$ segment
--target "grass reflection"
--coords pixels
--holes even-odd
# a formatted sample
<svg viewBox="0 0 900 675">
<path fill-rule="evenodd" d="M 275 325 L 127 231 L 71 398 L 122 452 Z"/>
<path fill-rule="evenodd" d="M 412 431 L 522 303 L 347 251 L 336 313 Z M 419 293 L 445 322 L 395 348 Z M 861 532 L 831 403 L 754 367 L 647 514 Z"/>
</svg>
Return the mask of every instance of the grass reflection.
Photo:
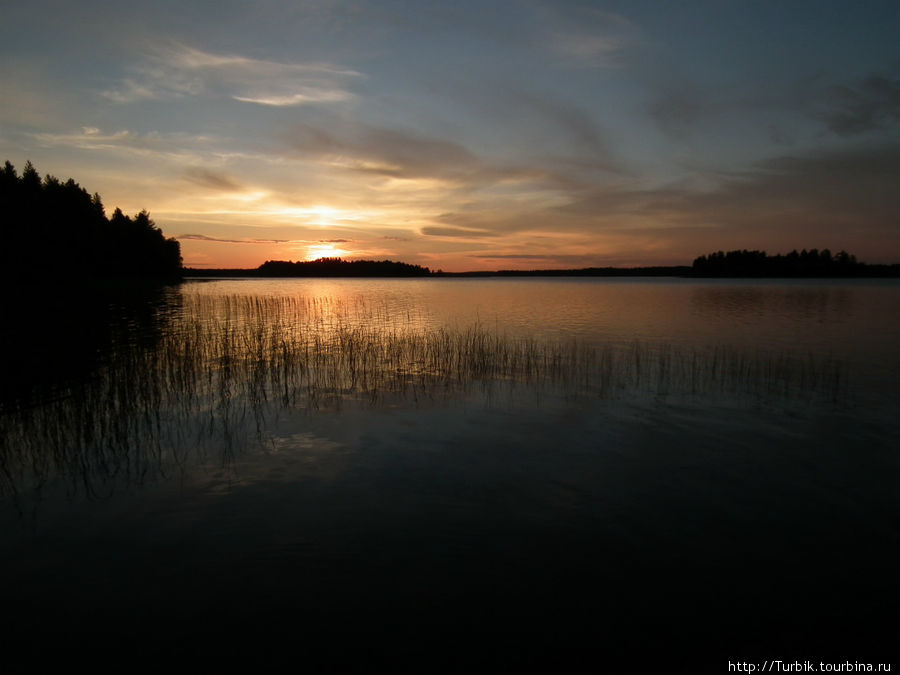
<svg viewBox="0 0 900 675">
<path fill-rule="evenodd" d="M 690 348 L 644 343 L 595 345 L 578 341 L 550 341 L 510 336 L 478 324 L 459 328 L 441 327 L 384 305 L 319 298 L 196 295 L 180 297 L 178 306 L 157 325 L 153 341 L 120 340 L 108 346 L 100 365 L 87 377 L 63 382 L 49 399 L 36 404 L 27 397 L 5 407 L 0 418 L 0 492 L 15 495 L 38 489 L 48 481 L 61 479 L 69 491 L 102 498 L 123 485 L 133 485 L 173 473 L 198 460 L 226 464 L 248 439 L 264 439 L 280 412 L 335 410 L 347 405 L 381 406 L 451 400 L 486 391 L 528 396 L 535 391 L 598 399 L 666 400 L 675 397 L 705 402 L 727 395 L 750 406 L 770 402 L 838 404 L 844 399 L 847 387 L 846 369 L 840 361 L 810 354 L 742 350 L 726 346 Z"/>
</svg>

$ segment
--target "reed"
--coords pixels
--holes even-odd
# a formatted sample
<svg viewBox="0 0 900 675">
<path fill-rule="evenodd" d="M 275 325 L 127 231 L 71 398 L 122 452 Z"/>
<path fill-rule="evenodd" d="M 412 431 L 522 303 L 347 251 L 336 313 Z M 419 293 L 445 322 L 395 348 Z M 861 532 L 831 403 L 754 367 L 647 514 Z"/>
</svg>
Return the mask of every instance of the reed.
<svg viewBox="0 0 900 675">
<path fill-rule="evenodd" d="M 553 392 L 572 398 L 665 400 L 676 397 L 702 403 L 731 396 L 745 404 L 824 402 L 840 405 L 847 393 L 847 373 L 843 362 L 814 354 L 741 350 L 727 345 L 712 345 L 702 349 L 638 342 L 625 345 L 546 340 L 504 334 L 480 324 L 450 328 L 387 306 L 320 298 L 190 295 L 149 345 L 125 339 L 112 347 L 94 376 L 56 388 L 40 405 L 6 405 L 0 415 L 0 492 L 15 494 L 39 486 L 51 476 L 64 476 L 71 489 L 100 497 L 121 482 L 132 484 L 172 472 L 201 456 L 225 464 L 248 433 L 264 440 L 274 418 L 283 410 L 334 411 L 348 404 L 374 406 L 458 399 L 472 392 Z"/>
</svg>

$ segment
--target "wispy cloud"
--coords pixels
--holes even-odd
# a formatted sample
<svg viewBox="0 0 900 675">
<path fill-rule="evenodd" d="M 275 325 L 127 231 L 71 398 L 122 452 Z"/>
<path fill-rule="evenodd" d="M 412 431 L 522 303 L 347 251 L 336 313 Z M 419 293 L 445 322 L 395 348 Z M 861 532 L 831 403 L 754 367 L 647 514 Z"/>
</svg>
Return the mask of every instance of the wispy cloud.
<svg viewBox="0 0 900 675">
<path fill-rule="evenodd" d="M 131 78 L 125 78 L 117 87 L 101 91 L 101 96 L 114 103 L 121 104 L 127 104 L 145 100 L 150 100 L 182 95 L 190 91 L 181 91 L 172 85 L 166 86 L 161 83 L 154 84 L 151 80 L 140 83 Z"/>
<path fill-rule="evenodd" d="M 278 239 L 245 238 L 235 239 L 215 237 L 199 234 L 181 234 L 174 237 L 179 240 L 191 240 L 237 244 L 272 244 L 295 243 L 305 243 L 304 240 Z"/>
<path fill-rule="evenodd" d="M 443 200 L 460 198 L 464 194 L 496 190 L 536 194 L 540 193 L 539 183 L 548 180 L 545 169 L 513 161 L 497 161 L 477 154 L 459 142 L 403 129 L 396 129 L 338 120 L 297 125 L 281 137 L 290 148 L 292 157 L 314 162 L 325 172 L 343 173 L 353 182 L 362 177 L 384 203 L 415 202 L 421 208 L 435 208 Z M 492 200 L 504 197 L 492 194 Z"/>
<path fill-rule="evenodd" d="M 570 34 L 557 34 L 554 41 L 556 48 L 561 52 L 575 59 L 597 66 L 613 67 L 618 64 L 617 56 L 624 45 L 624 40 L 614 36 L 588 34 Z"/>
<path fill-rule="evenodd" d="M 565 261 L 570 262 L 583 262 L 586 264 L 596 263 L 597 255 L 589 256 L 569 254 L 501 254 L 472 254 L 470 257 L 483 260 L 506 260 L 543 262 L 548 261 L 561 262 Z"/>
<path fill-rule="evenodd" d="M 183 171 L 186 180 L 200 186 L 216 190 L 228 192 L 236 192 L 242 189 L 242 186 L 235 180 L 224 173 L 200 167 L 189 167 Z"/>
<path fill-rule="evenodd" d="M 582 21 L 577 24 L 573 23 L 555 31 L 552 36 L 551 44 L 557 52 L 573 63 L 586 66 L 606 68 L 615 68 L 621 66 L 624 51 L 636 41 L 638 29 L 631 21 L 622 15 L 596 10 L 586 10 L 581 16 Z"/>
<path fill-rule="evenodd" d="M 865 228 L 873 241 L 888 241 L 895 237 L 900 219 L 900 194 L 895 188 L 900 182 L 900 143 L 882 143 L 839 150 L 821 151 L 795 156 L 775 157 L 764 162 L 743 177 L 729 180 L 717 191 L 693 196 L 684 203 L 684 216 L 698 223 L 713 222 L 751 234 L 757 232 L 774 242 L 791 236 L 795 241 L 816 239 L 826 244 L 847 238 Z M 849 243 L 835 246 L 849 248 Z"/>
<path fill-rule="evenodd" d="M 120 84 L 101 92 L 102 96 L 115 103 L 126 104 L 144 100 L 163 99 L 202 95 L 219 98 L 226 98 L 269 106 L 295 106 L 343 101 L 354 97 L 346 85 L 350 80 L 360 77 L 360 72 L 325 62 L 282 62 L 251 58 L 235 54 L 220 54 L 204 51 L 176 43 L 148 51 L 143 63 L 132 68 L 133 75 L 122 80 Z"/>
<path fill-rule="evenodd" d="M 507 109 L 507 114 L 515 119 L 530 120 L 536 133 L 545 134 L 553 139 L 555 153 L 564 153 L 566 161 L 581 163 L 580 170 L 587 168 L 583 162 L 591 161 L 593 169 L 601 168 L 605 171 L 619 172 L 623 170 L 620 160 L 614 152 L 606 131 L 595 117 L 591 115 L 582 107 L 548 93 L 542 94 L 533 88 L 527 89 L 508 89 L 500 94 L 502 100 L 497 104 Z"/>
<path fill-rule="evenodd" d="M 785 129 L 799 128 L 817 134 L 813 140 L 818 143 L 823 132 L 846 139 L 872 132 L 888 131 L 900 127 L 900 78 L 873 73 L 862 78 L 837 81 L 820 76 L 803 78 L 783 83 L 771 82 L 742 83 L 740 87 L 701 87 L 687 81 L 671 80 L 661 85 L 656 95 L 647 105 L 647 112 L 662 132 L 671 138 L 682 139 L 692 136 L 708 135 L 710 127 L 717 125 L 740 124 L 746 119 L 763 120 L 763 124 L 755 123 L 758 129 L 768 129 L 768 136 L 779 143 L 794 135 L 785 133 Z M 811 119 L 825 126 L 817 129 L 807 123 Z"/>
<path fill-rule="evenodd" d="M 543 219 L 591 226 L 596 234 L 612 233 L 626 237 L 633 247 L 642 235 L 659 242 L 670 238 L 683 260 L 707 249 L 752 248 L 780 250 L 813 246 L 851 249 L 874 263 L 897 256 L 898 250 L 877 245 L 864 249 L 853 243 L 863 231 L 870 242 L 894 242 L 900 215 L 900 195 L 894 187 L 900 182 L 900 144 L 895 143 L 772 157 L 744 171 L 721 175 L 716 185 L 706 189 L 677 184 L 648 190 L 633 186 L 616 189 L 601 187 L 586 190 L 566 205 L 542 214 Z"/>
<path fill-rule="evenodd" d="M 900 125 L 900 79 L 875 75 L 871 75 L 859 82 L 832 87 L 828 92 L 829 109 L 819 114 L 820 118 L 824 120 L 829 130 L 841 137 L 848 137 L 872 131 L 884 130 Z"/>
<path fill-rule="evenodd" d="M 253 96 L 243 96 L 235 95 L 231 97 L 238 101 L 258 104 L 267 106 L 280 107 L 303 105 L 311 103 L 339 102 L 351 98 L 349 92 L 335 89 L 327 90 L 310 87 L 298 87 L 295 93 L 282 95 L 264 94 Z"/>
<path fill-rule="evenodd" d="M 76 132 L 60 133 L 39 133 L 29 134 L 40 144 L 50 146 L 60 146 L 91 150 L 117 150 L 140 154 L 186 155 L 193 150 L 198 150 L 202 148 L 211 149 L 215 147 L 215 139 L 209 136 L 183 133 L 162 133 L 156 132 L 140 133 L 125 129 L 112 132 L 104 131 L 97 127 L 85 126 Z"/>
<path fill-rule="evenodd" d="M 484 229 L 476 229 L 441 226 L 426 226 L 421 229 L 421 233 L 426 236 L 437 237 L 468 238 L 478 238 L 499 236 L 499 233 Z"/>
<path fill-rule="evenodd" d="M 326 161 L 338 167 L 357 172 L 377 174 L 397 178 L 458 178 L 485 170 L 485 166 L 475 154 L 460 144 L 437 138 L 433 138 L 398 130 L 359 124 L 344 124 L 335 122 L 328 125 L 315 126 L 310 124 L 297 125 L 285 138 L 294 150 L 305 156 Z"/>
</svg>

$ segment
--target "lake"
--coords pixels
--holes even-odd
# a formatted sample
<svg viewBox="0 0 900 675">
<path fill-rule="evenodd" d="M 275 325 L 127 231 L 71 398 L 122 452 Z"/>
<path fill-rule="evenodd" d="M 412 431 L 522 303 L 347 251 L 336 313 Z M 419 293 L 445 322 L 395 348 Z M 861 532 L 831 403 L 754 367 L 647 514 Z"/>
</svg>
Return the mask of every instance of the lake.
<svg viewBox="0 0 900 675">
<path fill-rule="evenodd" d="M 895 568 L 900 541 L 900 393 L 900 284 L 890 280 L 445 279 L 257 279 L 193 281 L 142 296 L 23 300 L 2 332 L 5 363 L 0 434 L 0 519 L 4 648 L 32 649 L 16 663 L 54 653 L 96 664 L 121 650 L 128 671 L 163 657 L 171 664 L 241 660 L 257 669 L 289 654 L 299 669 L 417 671 L 512 671 L 541 660 L 556 666 L 586 658 L 594 671 L 615 658 L 664 660 L 669 671 L 727 672 L 728 662 L 779 659 L 875 661 L 894 649 L 900 588 Z"/>
</svg>

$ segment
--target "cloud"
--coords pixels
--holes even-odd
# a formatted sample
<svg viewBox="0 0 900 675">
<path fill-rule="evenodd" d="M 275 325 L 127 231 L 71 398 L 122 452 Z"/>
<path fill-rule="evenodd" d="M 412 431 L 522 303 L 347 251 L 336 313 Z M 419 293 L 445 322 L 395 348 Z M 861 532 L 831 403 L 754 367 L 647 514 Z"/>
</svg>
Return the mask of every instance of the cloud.
<svg viewBox="0 0 900 675">
<path fill-rule="evenodd" d="M 585 176 L 587 172 L 581 167 L 566 166 L 545 158 L 497 161 L 481 157 L 461 143 L 415 132 L 340 120 L 328 120 L 315 123 L 299 123 L 281 137 L 288 148 L 287 156 L 315 164 L 319 175 L 364 189 L 381 209 L 401 208 L 407 211 L 414 207 L 424 215 L 447 203 L 462 204 L 472 201 L 498 204 L 529 201 L 532 206 L 541 200 L 548 201 L 548 191 L 556 191 L 563 185 L 568 185 L 574 175 Z M 559 176 L 553 172 L 553 167 L 560 170 Z"/>
<path fill-rule="evenodd" d="M 740 120 L 753 119 L 753 125 L 768 131 L 768 138 L 796 138 L 786 130 L 809 128 L 809 119 L 824 123 L 826 131 L 839 137 L 848 138 L 866 133 L 896 129 L 900 123 L 900 79 L 871 74 L 861 79 L 836 83 L 823 81 L 822 77 L 797 79 L 783 84 L 771 82 L 745 83 L 740 87 L 700 87 L 685 81 L 669 81 L 662 85 L 647 106 L 649 116 L 663 133 L 674 139 L 682 139 L 696 132 L 708 134 L 710 127 L 723 122 L 740 124 Z"/>
<path fill-rule="evenodd" d="M 670 89 L 658 96 L 648 104 L 649 115 L 663 133 L 672 138 L 678 139 L 683 138 L 694 129 L 702 117 L 714 111 L 721 110 L 723 106 L 718 102 L 714 102 L 707 96 L 694 89 L 686 86 L 678 89 Z"/>
<path fill-rule="evenodd" d="M 608 170 L 617 170 L 615 157 L 605 130 L 581 107 L 565 101 L 554 95 L 541 94 L 532 88 L 527 90 L 523 89 L 502 91 L 505 117 L 520 121 L 530 116 L 537 132 L 551 136 L 555 146 L 564 138 L 566 148 L 571 154 L 573 158 L 589 156 L 596 161 L 601 161 Z"/>
<path fill-rule="evenodd" d="M 499 236 L 498 233 L 488 230 L 484 230 L 439 226 L 426 226 L 421 229 L 422 235 L 437 237 L 451 237 L 474 238 Z"/>
<path fill-rule="evenodd" d="M 626 49 L 636 42 L 638 27 L 623 15 L 591 9 L 578 13 L 579 22 L 567 20 L 568 25 L 553 32 L 551 43 L 554 49 L 572 63 L 585 66 L 607 68 L 616 68 L 622 66 L 622 58 Z"/>
<path fill-rule="evenodd" d="M 848 137 L 868 132 L 892 128 L 900 124 L 900 79 L 871 75 L 857 83 L 835 86 L 828 90 L 830 109 L 816 115 L 823 120 L 830 131 L 842 137 Z"/>
<path fill-rule="evenodd" d="M 273 244 L 294 243 L 303 242 L 303 240 L 277 239 L 259 239 L 253 238 L 233 239 L 213 237 L 200 234 L 181 234 L 174 237 L 179 240 L 194 240 L 212 242 L 242 244 Z"/>
<path fill-rule="evenodd" d="M 261 238 L 226 238 L 216 237 L 200 234 L 179 234 L 175 238 L 181 240 L 191 240 L 226 243 L 247 244 L 279 244 L 290 243 L 313 244 L 326 243 L 330 244 L 345 243 L 352 243 L 354 240 L 342 238 L 309 240 L 305 239 L 277 239 L 273 238 L 269 239 Z"/>
<path fill-rule="evenodd" d="M 52 71 L 19 57 L 12 60 L 7 56 L 3 56 L 3 65 L 0 69 L 0 141 L 13 127 L 23 127 L 27 129 L 41 129 L 56 128 L 69 123 L 73 110 L 79 105 L 81 97 L 61 86 Z"/>
<path fill-rule="evenodd" d="M 558 34 L 555 38 L 555 45 L 558 50 L 567 55 L 581 61 L 588 62 L 593 65 L 611 67 L 617 64 L 616 58 L 623 45 L 622 40 L 613 36 L 590 34 L 591 33 L 571 34 Z"/>
<path fill-rule="evenodd" d="M 715 87 L 704 86 L 672 76 L 665 83 L 659 84 L 655 93 L 646 105 L 646 111 L 659 130 L 669 138 L 681 140 L 696 134 L 708 139 L 709 135 L 724 128 L 727 136 L 745 138 L 749 130 L 763 134 L 764 139 L 771 140 L 774 126 L 784 136 L 787 128 L 791 128 L 802 121 L 807 112 L 822 95 L 813 82 L 803 81 L 782 85 L 776 82 L 744 83 L 739 86 L 720 85 Z"/>
<path fill-rule="evenodd" d="M 552 259 L 580 259 L 584 256 L 569 255 L 535 254 L 474 254 L 469 257 L 488 260 L 531 260 L 540 261 Z"/>
<path fill-rule="evenodd" d="M 489 131 L 488 143 L 469 142 L 468 147 L 478 152 L 484 147 L 497 154 L 484 161 L 496 171 L 498 180 L 565 184 L 597 179 L 599 174 L 625 174 L 629 170 L 616 148 L 606 124 L 608 117 L 600 115 L 591 104 L 570 92 L 564 93 L 537 80 L 526 83 L 515 79 L 492 77 L 488 81 L 454 77 L 442 84 L 444 95 L 453 100 L 464 102 L 467 114 L 479 120 L 476 132 Z"/>
<path fill-rule="evenodd" d="M 831 151 L 816 152 L 805 155 L 776 157 L 763 162 L 743 179 L 730 180 L 717 194 L 703 198 L 699 203 L 713 209 L 722 209 L 734 222 L 747 221 L 748 217 L 740 213 L 742 208 L 752 212 L 762 227 L 778 228 L 789 224 L 797 228 L 799 233 L 831 232 L 838 234 L 868 231 L 873 234 L 879 231 L 895 236 L 900 228 L 900 192 L 895 188 L 900 182 L 900 143 L 888 143 Z"/>
<path fill-rule="evenodd" d="M 158 155 L 187 158 L 202 152 L 211 152 L 219 140 L 208 136 L 176 132 L 166 133 L 153 132 L 139 133 L 125 129 L 112 132 L 108 132 L 92 126 L 84 126 L 79 132 L 61 133 L 35 133 L 29 135 L 42 145 L 68 147 L 87 150 L 113 150 L 129 154 L 146 155 Z"/>
<path fill-rule="evenodd" d="M 282 107 L 302 105 L 310 103 L 319 103 L 345 101 L 351 97 L 348 92 L 337 90 L 327 90 L 308 87 L 298 87 L 295 93 L 281 95 L 264 93 L 255 96 L 233 96 L 234 100 L 267 106 Z"/>
<path fill-rule="evenodd" d="M 102 96 L 115 103 L 124 104 L 146 100 L 175 98 L 202 95 L 217 98 L 225 98 L 267 106 L 293 106 L 344 101 L 354 98 L 345 83 L 361 76 L 357 71 L 324 62 L 288 63 L 251 58 L 234 54 L 215 54 L 176 43 L 149 50 L 144 63 L 133 68 L 135 76 L 125 78 L 118 86 L 101 92 Z"/>
<path fill-rule="evenodd" d="M 130 78 L 125 78 L 117 88 L 105 90 L 101 92 L 101 96 L 114 103 L 123 104 L 127 104 L 145 100 L 151 100 L 165 97 L 166 88 L 162 87 L 155 87 L 150 83 L 139 83 Z M 186 92 L 177 92 L 176 89 L 168 88 L 168 93 L 177 95 Z"/>
<path fill-rule="evenodd" d="M 269 161 L 269 156 L 236 149 L 237 142 L 227 137 L 181 132 L 163 132 L 155 131 L 139 132 L 127 129 L 108 131 L 92 126 L 83 126 L 78 131 L 29 133 L 24 134 L 40 146 L 91 151 L 103 157 L 105 161 L 111 161 L 113 157 L 133 159 L 143 162 L 145 170 L 151 167 L 207 188 L 225 191 L 237 192 L 245 188 L 238 181 L 224 173 L 206 167 L 237 161 L 244 163 Z M 154 166 L 147 162 L 148 158 L 161 161 L 159 165 Z M 156 168 L 165 165 L 165 170 Z"/>
<path fill-rule="evenodd" d="M 229 192 L 237 192 L 242 188 L 235 180 L 223 173 L 199 167 L 190 167 L 184 170 L 184 177 L 189 181 L 195 184 L 212 189 Z"/>
<path fill-rule="evenodd" d="M 674 185 L 653 189 L 619 189 L 597 188 L 584 191 L 580 196 L 554 211 L 563 222 L 593 222 L 597 234 L 616 232 L 635 239 L 644 234 L 660 241 L 673 240 L 684 251 L 693 244 L 696 253 L 710 249 L 753 248 L 788 251 L 794 248 L 811 247 L 839 249 L 844 248 L 874 262 L 900 260 L 900 190 L 900 142 L 771 157 L 748 170 L 720 176 L 716 185 L 706 190 L 686 185 Z"/>
<path fill-rule="evenodd" d="M 476 253 L 469 256 L 471 258 L 488 261 L 493 260 L 502 261 L 506 260 L 513 261 L 530 261 L 536 263 L 546 263 L 567 264 L 573 266 L 595 266 L 599 264 L 598 261 L 602 257 L 598 254 L 556 254 L 552 253 L 538 254 L 499 254 L 488 253 L 480 254 Z"/>
<path fill-rule="evenodd" d="M 487 171 L 487 166 L 474 154 L 462 145 L 449 141 L 392 129 L 361 124 L 332 123 L 329 128 L 307 124 L 297 125 L 284 137 L 294 151 L 308 157 L 328 162 L 334 166 L 356 172 L 375 174 L 395 178 L 426 178 L 465 179 Z"/>
</svg>

